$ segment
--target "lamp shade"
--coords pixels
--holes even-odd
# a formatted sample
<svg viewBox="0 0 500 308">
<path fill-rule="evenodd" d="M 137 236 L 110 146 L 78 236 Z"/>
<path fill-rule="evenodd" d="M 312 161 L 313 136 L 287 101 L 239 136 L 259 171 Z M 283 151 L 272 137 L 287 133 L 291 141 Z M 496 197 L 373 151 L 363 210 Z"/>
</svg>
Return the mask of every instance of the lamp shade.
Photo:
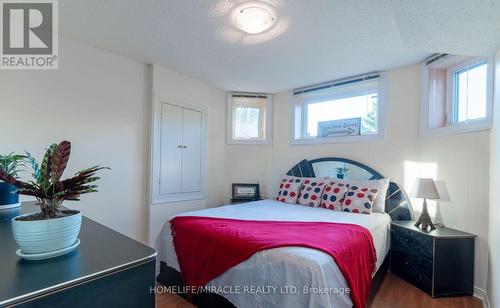
<svg viewBox="0 0 500 308">
<path fill-rule="evenodd" d="M 440 197 L 433 179 L 431 178 L 417 178 L 410 194 L 411 197 L 419 198 L 434 199 L 439 199 Z"/>
</svg>

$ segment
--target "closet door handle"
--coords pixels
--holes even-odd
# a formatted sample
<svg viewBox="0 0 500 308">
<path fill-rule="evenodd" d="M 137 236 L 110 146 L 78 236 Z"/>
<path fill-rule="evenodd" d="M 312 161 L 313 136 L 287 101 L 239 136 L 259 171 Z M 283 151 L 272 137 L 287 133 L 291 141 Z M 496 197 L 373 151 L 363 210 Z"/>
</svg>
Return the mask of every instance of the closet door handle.
<svg viewBox="0 0 500 308">
<path fill-rule="evenodd" d="M 187 146 L 183 145 L 178 145 L 177 147 L 181 149 L 187 149 Z"/>
<path fill-rule="evenodd" d="M 181 145 L 176 146 L 179 148 L 183 148 L 183 146 Z"/>
</svg>

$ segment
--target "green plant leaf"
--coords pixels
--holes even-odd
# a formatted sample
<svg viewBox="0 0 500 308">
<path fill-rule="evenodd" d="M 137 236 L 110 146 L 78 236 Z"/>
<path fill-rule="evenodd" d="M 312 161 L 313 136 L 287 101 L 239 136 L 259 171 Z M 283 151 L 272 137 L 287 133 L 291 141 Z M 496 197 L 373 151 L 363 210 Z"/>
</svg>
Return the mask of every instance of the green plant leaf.
<svg viewBox="0 0 500 308">
<path fill-rule="evenodd" d="M 9 174 L 14 177 L 17 177 L 18 173 L 19 172 L 25 167 L 24 162 L 27 156 L 12 153 L 8 153 L 10 154 L 2 155 L 0 153 L 0 170 L 4 172 Z"/>
<path fill-rule="evenodd" d="M 34 157 L 28 152 L 26 150 L 26 156 L 28 161 L 31 165 L 33 172 L 33 174 L 32 175 L 38 185 L 41 185 L 43 182 L 43 180 L 41 176 L 41 171 L 38 163 Z"/>
<path fill-rule="evenodd" d="M 40 172 L 41 170 L 42 184 L 42 188 L 46 191 L 48 190 L 50 186 L 51 174 L 52 166 L 51 168 L 53 154 L 57 146 L 57 144 L 52 144 L 47 150 L 44 156 L 41 167 Z"/>
</svg>

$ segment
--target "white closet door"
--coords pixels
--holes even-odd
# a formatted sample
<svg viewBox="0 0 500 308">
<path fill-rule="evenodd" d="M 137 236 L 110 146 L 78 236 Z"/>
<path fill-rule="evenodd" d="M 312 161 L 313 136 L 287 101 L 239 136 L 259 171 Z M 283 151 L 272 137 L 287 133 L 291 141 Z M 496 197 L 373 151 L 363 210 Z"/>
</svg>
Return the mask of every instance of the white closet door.
<svg viewBox="0 0 500 308">
<path fill-rule="evenodd" d="M 183 108 L 183 128 L 182 132 L 183 146 L 181 188 L 182 193 L 191 192 L 199 192 L 201 189 L 201 169 L 202 137 L 202 113 L 191 109 Z"/>
<path fill-rule="evenodd" d="M 183 148 L 182 147 L 183 113 L 183 108 L 162 102 L 161 107 L 161 138 L 160 171 L 160 194 L 165 194 L 178 193 L 182 192 L 181 184 L 182 172 L 182 167 L 181 165 Z"/>
</svg>

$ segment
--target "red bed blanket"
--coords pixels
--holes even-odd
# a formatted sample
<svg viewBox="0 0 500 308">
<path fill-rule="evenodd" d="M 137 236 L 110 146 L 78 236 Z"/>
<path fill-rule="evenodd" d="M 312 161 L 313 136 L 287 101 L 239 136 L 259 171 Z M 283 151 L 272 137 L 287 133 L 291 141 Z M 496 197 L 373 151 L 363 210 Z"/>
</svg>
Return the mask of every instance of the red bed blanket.
<svg viewBox="0 0 500 308">
<path fill-rule="evenodd" d="M 324 252 L 332 256 L 346 280 L 349 288 L 354 307 L 364 307 L 370 288 L 372 275 L 375 269 L 377 259 L 372 236 L 368 230 L 358 225 L 340 223 L 318 222 L 260 221 L 188 216 L 174 217 L 170 222 L 173 240 L 182 276 L 188 286 L 201 287 L 224 272 L 249 258 L 255 253 L 262 250 L 287 246 L 296 246 L 316 249 Z"/>
</svg>

